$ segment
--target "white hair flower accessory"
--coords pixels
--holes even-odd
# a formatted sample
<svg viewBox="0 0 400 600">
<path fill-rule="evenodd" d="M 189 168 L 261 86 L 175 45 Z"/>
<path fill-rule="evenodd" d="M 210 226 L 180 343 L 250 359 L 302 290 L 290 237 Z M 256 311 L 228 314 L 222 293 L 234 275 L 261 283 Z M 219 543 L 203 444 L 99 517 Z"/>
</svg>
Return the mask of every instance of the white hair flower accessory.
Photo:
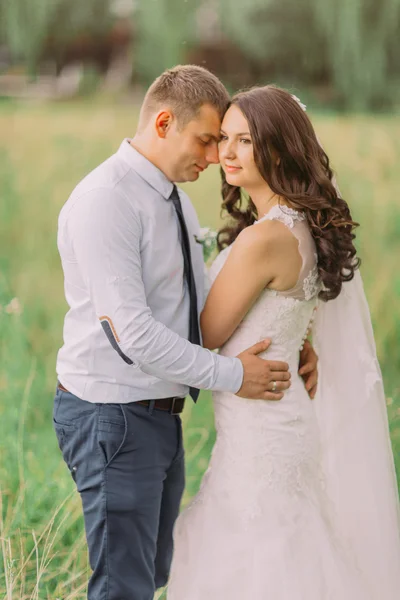
<svg viewBox="0 0 400 600">
<path fill-rule="evenodd" d="M 292 94 L 292 98 L 296 101 L 304 112 L 306 112 L 306 105 L 302 103 L 298 97 L 296 95 Z"/>
</svg>

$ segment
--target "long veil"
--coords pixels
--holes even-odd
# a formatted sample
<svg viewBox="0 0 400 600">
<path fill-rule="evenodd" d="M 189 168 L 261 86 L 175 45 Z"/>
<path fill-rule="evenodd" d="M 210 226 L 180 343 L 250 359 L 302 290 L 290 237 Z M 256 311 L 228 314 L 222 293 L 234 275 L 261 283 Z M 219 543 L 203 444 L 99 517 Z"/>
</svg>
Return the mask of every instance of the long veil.
<svg viewBox="0 0 400 600">
<path fill-rule="evenodd" d="M 369 309 L 365 295 L 360 272 L 356 271 L 354 279 L 343 284 L 342 292 L 336 299 L 319 305 L 313 328 L 313 343 L 319 356 L 319 385 L 315 401 L 316 410 L 321 433 L 323 464 L 327 493 L 332 503 L 334 519 L 340 538 L 346 541 L 362 572 L 366 576 L 373 599 L 394 600 L 400 598 L 400 521 L 399 500 L 393 456 L 389 433 L 387 410 L 381 372 L 377 358 Z"/>
</svg>

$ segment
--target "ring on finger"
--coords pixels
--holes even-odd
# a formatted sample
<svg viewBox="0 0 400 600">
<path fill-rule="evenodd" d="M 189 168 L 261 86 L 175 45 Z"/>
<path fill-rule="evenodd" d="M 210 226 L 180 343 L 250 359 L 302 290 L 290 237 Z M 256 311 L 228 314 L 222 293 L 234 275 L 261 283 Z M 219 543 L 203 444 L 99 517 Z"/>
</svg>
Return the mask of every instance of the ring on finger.
<svg viewBox="0 0 400 600">
<path fill-rule="evenodd" d="M 277 382 L 275 381 L 272 382 L 272 387 L 271 391 L 274 392 L 276 391 L 277 386 Z"/>
</svg>

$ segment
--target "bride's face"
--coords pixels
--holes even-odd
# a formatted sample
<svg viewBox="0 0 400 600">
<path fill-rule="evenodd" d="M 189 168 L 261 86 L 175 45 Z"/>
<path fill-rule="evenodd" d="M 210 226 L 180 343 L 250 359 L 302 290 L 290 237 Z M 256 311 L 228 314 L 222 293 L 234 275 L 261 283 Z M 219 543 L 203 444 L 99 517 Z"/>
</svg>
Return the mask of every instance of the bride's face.
<svg viewBox="0 0 400 600">
<path fill-rule="evenodd" d="M 227 182 L 232 185 L 250 189 L 266 183 L 262 177 L 255 163 L 254 159 L 253 146 L 248 124 L 246 119 L 241 111 L 236 105 L 232 105 L 227 111 L 224 117 L 221 127 L 221 133 L 219 147 L 219 157 L 221 165 L 225 173 Z"/>
</svg>

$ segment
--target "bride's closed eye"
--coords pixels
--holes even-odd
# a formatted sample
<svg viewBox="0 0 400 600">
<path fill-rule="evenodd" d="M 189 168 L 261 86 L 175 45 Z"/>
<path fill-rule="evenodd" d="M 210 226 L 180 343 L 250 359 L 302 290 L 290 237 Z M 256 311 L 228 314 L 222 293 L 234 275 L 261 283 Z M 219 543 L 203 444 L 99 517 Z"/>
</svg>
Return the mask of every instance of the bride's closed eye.
<svg viewBox="0 0 400 600">
<path fill-rule="evenodd" d="M 246 144 L 250 144 L 252 143 L 251 139 L 247 138 L 239 138 L 239 142 L 242 143 Z M 228 136 L 220 134 L 219 143 L 228 140 Z"/>
</svg>

